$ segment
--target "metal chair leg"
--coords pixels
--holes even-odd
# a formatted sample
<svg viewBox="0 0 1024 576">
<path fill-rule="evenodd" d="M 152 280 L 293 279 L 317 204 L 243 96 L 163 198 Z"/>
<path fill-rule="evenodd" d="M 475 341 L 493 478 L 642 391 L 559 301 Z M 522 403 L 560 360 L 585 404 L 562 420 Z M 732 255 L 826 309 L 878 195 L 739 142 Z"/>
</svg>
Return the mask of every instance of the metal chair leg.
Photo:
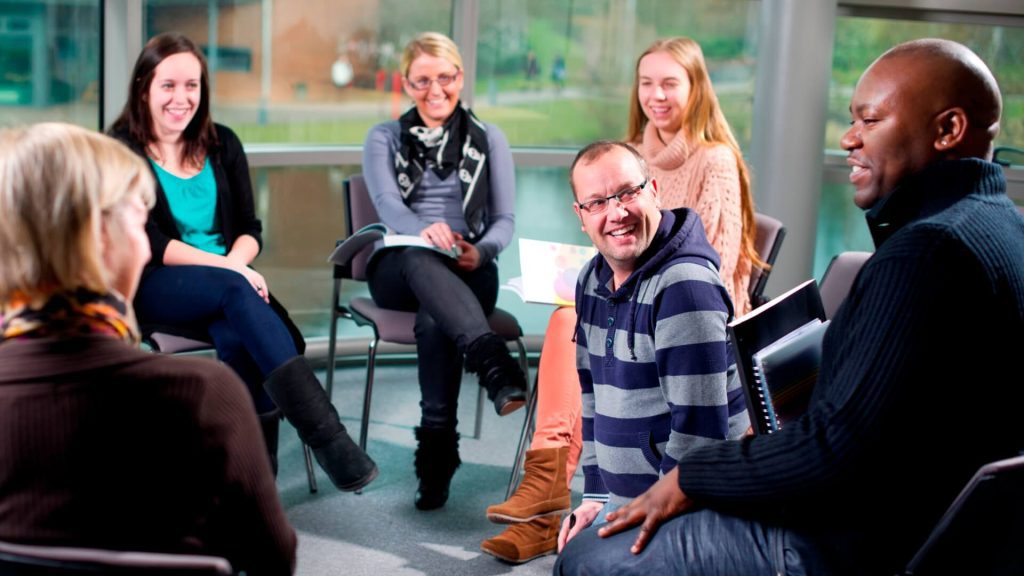
<svg viewBox="0 0 1024 576">
<path fill-rule="evenodd" d="M 311 450 L 309 446 L 303 443 L 304 457 L 310 493 L 316 493 L 318 490 L 317 481 L 315 475 L 315 470 L 313 464 L 313 458 Z"/>
<path fill-rule="evenodd" d="M 525 454 L 529 445 L 534 431 L 538 392 L 539 380 L 535 376 L 533 389 L 529 392 L 526 411 L 515 458 L 510 476 L 505 498 L 507 500 L 513 493 L 519 481 L 520 472 L 524 463 Z"/>
<path fill-rule="evenodd" d="M 372 398 L 372 390 L 374 378 L 375 359 L 379 337 L 375 334 L 374 338 L 370 343 L 368 347 L 368 358 L 366 384 L 364 396 L 364 401 L 359 443 L 361 450 L 366 451 L 368 435 L 369 417 Z"/>
</svg>

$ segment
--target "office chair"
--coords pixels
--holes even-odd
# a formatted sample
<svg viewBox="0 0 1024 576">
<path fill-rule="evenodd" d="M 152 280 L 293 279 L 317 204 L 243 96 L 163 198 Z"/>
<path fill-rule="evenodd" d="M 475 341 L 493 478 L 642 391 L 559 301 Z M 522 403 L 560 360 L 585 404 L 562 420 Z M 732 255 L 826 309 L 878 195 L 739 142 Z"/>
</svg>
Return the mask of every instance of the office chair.
<svg viewBox="0 0 1024 576">
<path fill-rule="evenodd" d="M 761 213 L 755 213 L 756 229 L 755 248 L 761 260 L 773 267 L 786 234 L 786 228 L 779 220 Z M 765 303 L 768 299 L 763 295 L 771 269 L 763 269 L 754 265 L 752 269 L 748 287 L 752 309 Z"/>
<path fill-rule="evenodd" d="M 226 576 L 234 574 L 230 563 L 226 558 L 212 556 L 112 550 L 92 548 L 20 544 L 0 542 L 0 574 L 15 576 L 69 575 L 86 573 L 98 576 L 135 574 L 157 576 Z"/>
<path fill-rule="evenodd" d="M 381 341 L 414 346 L 416 340 L 414 332 L 415 313 L 383 308 L 367 297 L 353 297 L 346 303 L 341 300 L 341 286 L 343 280 L 367 281 L 367 265 L 373 243 L 384 235 L 379 230 L 358 232 L 369 224 L 378 223 L 380 219 L 371 200 L 362 174 L 354 174 L 345 182 L 344 193 L 346 204 L 346 223 L 351 235 L 333 255 L 334 271 L 331 324 L 329 335 L 326 387 L 328 395 L 332 395 L 334 370 L 336 365 L 337 325 L 339 318 L 346 318 L 361 326 L 369 326 L 375 334 L 367 349 L 367 370 L 359 444 L 366 451 L 377 347 Z M 524 374 L 529 375 L 525 345 L 520 325 L 513 316 L 500 308 L 496 308 L 487 319 L 492 331 L 506 340 L 517 343 L 520 364 Z M 473 437 L 479 439 L 485 400 L 483 389 L 479 387 Z"/>
<path fill-rule="evenodd" d="M 1024 574 L 1024 502 L 1024 455 L 984 464 L 973 476 L 948 509 L 903 571 L 906 576 L 927 576 L 931 574 L 965 574 L 995 576 Z"/>
<path fill-rule="evenodd" d="M 140 328 L 143 343 L 155 352 L 165 354 L 206 353 L 215 356 L 216 352 L 212 341 L 207 332 L 186 327 L 143 324 Z M 303 449 L 309 489 L 311 493 L 316 493 L 318 489 L 311 451 L 303 442 Z"/>
<path fill-rule="evenodd" d="M 834 256 L 827 268 L 819 284 L 819 289 L 826 316 L 829 320 L 834 316 L 840 305 L 844 300 L 849 292 L 861 268 L 873 253 L 858 251 L 847 251 Z"/>
</svg>

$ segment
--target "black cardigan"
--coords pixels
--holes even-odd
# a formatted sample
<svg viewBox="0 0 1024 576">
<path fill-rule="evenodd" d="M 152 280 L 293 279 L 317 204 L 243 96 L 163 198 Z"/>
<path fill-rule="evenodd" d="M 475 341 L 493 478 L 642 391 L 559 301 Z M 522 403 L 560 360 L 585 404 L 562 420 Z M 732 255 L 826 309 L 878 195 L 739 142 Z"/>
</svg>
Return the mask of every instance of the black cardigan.
<svg viewBox="0 0 1024 576">
<path fill-rule="evenodd" d="M 247 159 L 241 141 L 231 129 L 223 125 L 214 123 L 218 142 L 208 150 L 208 157 L 214 173 L 217 193 L 217 223 L 229 249 L 242 234 L 252 236 L 262 249 L 262 224 L 255 212 L 253 192 Z M 156 202 L 147 219 L 146 230 L 149 238 L 152 255 L 143 272 L 142 279 L 143 283 L 150 271 L 163 266 L 164 253 L 170 240 L 182 240 L 154 167 L 150 166 L 156 185 Z M 300 354 L 305 350 L 304 338 L 284 307 L 271 293 L 270 304 L 289 330 Z M 132 140 L 128 130 L 111 130 L 110 135 L 122 142 L 143 158 L 148 158 L 143 144 Z M 143 325 L 143 332 L 160 331 L 195 337 L 194 331 L 178 327 Z"/>
<path fill-rule="evenodd" d="M 255 213 L 253 194 L 248 164 L 241 142 L 231 129 L 219 124 L 215 124 L 218 143 L 207 152 L 214 174 L 217 193 L 217 223 L 229 249 L 239 237 L 246 234 L 252 236 L 262 248 L 262 225 Z M 164 252 L 170 240 L 182 240 L 174 220 L 169 204 L 157 177 L 155 169 L 150 165 L 156 184 L 156 203 L 149 215 L 146 226 L 152 252 L 152 257 L 143 274 L 163 265 Z M 126 130 L 111 132 L 111 136 L 123 142 L 143 158 L 147 158 L 144 145 L 133 141 Z"/>
</svg>

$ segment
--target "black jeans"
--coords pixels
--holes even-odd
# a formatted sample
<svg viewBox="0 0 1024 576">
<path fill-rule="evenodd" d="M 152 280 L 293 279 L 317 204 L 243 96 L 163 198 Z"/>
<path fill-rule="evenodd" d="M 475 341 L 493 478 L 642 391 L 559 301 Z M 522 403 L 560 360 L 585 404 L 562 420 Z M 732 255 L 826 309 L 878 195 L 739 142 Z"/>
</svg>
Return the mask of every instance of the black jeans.
<svg viewBox="0 0 1024 576">
<path fill-rule="evenodd" d="M 415 332 L 417 344 L 419 382 L 421 390 L 421 426 L 436 428 L 454 428 L 457 423 L 457 404 L 462 374 L 462 355 L 468 345 L 481 336 L 490 332 L 487 317 L 495 308 L 498 289 L 498 272 L 493 261 L 469 272 L 455 268 L 453 260 L 429 250 L 417 248 L 394 248 L 375 255 L 368 270 L 370 293 L 380 307 L 416 312 Z"/>
</svg>

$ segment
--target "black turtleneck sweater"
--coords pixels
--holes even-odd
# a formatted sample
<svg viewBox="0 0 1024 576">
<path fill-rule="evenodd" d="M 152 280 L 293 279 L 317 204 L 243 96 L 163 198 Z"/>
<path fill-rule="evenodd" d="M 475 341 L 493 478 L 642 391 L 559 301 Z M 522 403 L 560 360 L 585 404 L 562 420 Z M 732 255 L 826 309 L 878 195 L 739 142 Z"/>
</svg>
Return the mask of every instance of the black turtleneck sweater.
<svg viewBox="0 0 1024 576">
<path fill-rule="evenodd" d="M 821 374 L 807 413 L 775 434 L 722 443 L 689 451 L 679 459 L 680 487 L 694 502 L 711 508 L 784 525 L 816 536 L 839 570 L 854 573 L 888 573 L 905 564 L 975 470 L 983 463 L 1019 454 L 1024 447 L 1024 428 L 1020 424 L 1020 408 L 1024 403 L 1024 388 L 1017 358 L 1024 349 L 1024 220 L 1005 193 L 1005 182 L 1000 166 L 976 159 L 939 162 L 905 180 L 866 214 L 877 250 L 863 268 L 825 336 Z"/>
</svg>

